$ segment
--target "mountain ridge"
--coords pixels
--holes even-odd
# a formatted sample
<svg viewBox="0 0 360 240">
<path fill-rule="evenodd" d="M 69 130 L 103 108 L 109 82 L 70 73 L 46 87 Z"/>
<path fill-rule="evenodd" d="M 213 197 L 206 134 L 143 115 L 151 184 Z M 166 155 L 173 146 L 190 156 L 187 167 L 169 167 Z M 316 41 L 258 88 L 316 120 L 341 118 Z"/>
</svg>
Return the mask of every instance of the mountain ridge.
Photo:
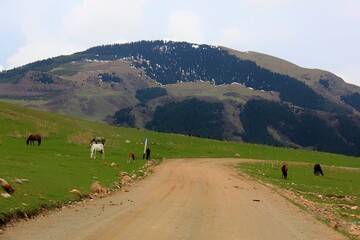
<svg viewBox="0 0 360 240">
<path fill-rule="evenodd" d="M 237 51 L 229 48 L 183 42 L 161 41 L 141 41 L 132 43 L 97 46 L 68 56 L 61 56 L 32 63 L 0 74 L 0 99 L 10 101 L 30 107 L 97 121 L 103 121 L 116 125 L 187 134 L 224 140 L 245 141 L 273 145 L 308 148 L 319 150 L 339 152 L 352 155 L 360 154 L 355 148 L 360 146 L 360 140 L 348 133 L 345 123 L 357 132 L 360 127 L 359 119 L 360 103 L 360 88 L 346 83 L 340 78 L 329 72 L 317 69 L 306 69 L 284 60 L 261 53 Z M 244 119 L 254 119 L 241 116 L 245 109 L 260 105 L 264 107 L 258 114 L 270 115 L 269 109 L 286 109 L 281 111 L 284 115 L 298 120 L 274 119 L 272 124 L 262 125 L 261 132 L 253 131 L 254 136 L 248 136 L 251 131 Z M 323 131 L 330 131 L 337 144 L 328 143 L 328 146 L 304 140 L 315 137 L 311 135 L 301 136 L 300 130 L 312 125 L 306 118 L 327 126 Z M 168 123 L 165 113 L 171 112 L 169 106 L 187 113 Z M 214 107 L 207 110 L 215 115 L 193 115 L 199 111 L 195 107 L 204 108 L 204 103 Z M 212 134 L 211 129 L 221 123 L 222 131 Z M 256 104 L 246 105 L 250 100 L 257 100 Z M 203 124 L 197 125 L 200 120 Z M 317 132 L 313 126 L 312 131 Z"/>
</svg>

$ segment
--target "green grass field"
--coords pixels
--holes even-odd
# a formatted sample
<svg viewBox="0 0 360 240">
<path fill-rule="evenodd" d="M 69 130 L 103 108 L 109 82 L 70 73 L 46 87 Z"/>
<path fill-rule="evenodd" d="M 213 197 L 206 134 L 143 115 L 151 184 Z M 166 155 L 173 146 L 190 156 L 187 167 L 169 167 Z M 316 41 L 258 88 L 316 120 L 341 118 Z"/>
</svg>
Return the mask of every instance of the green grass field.
<svg viewBox="0 0 360 240">
<path fill-rule="evenodd" d="M 105 124 L 74 119 L 0 102 L 0 176 L 14 186 L 16 190 L 12 197 L 7 199 L 0 197 L 0 223 L 5 221 L 11 217 L 28 213 L 37 213 L 45 207 L 57 206 L 80 198 L 68 191 L 72 189 L 78 189 L 82 194 L 86 195 L 90 193 L 90 185 L 97 180 L 101 185 L 112 188 L 113 183 L 121 180 L 119 176 L 120 171 L 130 172 L 139 170 L 145 163 L 142 156 L 144 146 L 143 142 L 147 137 L 151 150 L 151 157 L 155 159 L 211 157 L 222 158 L 233 158 L 238 157 L 245 158 L 307 163 L 312 164 L 316 162 L 326 166 L 326 176 L 315 180 L 323 182 L 320 186 L 327 186 L 327 193 L 341 195 L 352 194 L 359 197 L 359 172 L 353 172 L 345 170 L 337 170 L 337 167 L 347 167 L 360 168 L 360 158 L 325 153 L 230 142 L 196 138 L 172 134 L 159 133 L 142 130 L 113 127 Z M 104 136 L 107 140 L 105 149 L 106 159 L 90 159 L 89 143 L 91 136 Z M 306 175 L 302 166 L 291 167 L 288 183 L 292 180 L 305 191 L 314 191 L 308 183 L 314 180 L 310 172 L 309 179 L 302 177 Z M 44 137 L 40 146 L 27 146 L 25 140 L 30 133 L 39 133 Z M 134 164 L 127 163 L 127 155 L 130 151 L 135 153 L 137 160 Z M 279 171 L 277 166 L 277 171 L 269 171 L 269 175 L 278 180 Z M 101 162 L 116 163 L 118 168 L 111 167 Z M 28 179 L 22 184 L 12 182 L 16 179 Z M 245 165 L 250 171 L 253 165 Z"/>
</svg>

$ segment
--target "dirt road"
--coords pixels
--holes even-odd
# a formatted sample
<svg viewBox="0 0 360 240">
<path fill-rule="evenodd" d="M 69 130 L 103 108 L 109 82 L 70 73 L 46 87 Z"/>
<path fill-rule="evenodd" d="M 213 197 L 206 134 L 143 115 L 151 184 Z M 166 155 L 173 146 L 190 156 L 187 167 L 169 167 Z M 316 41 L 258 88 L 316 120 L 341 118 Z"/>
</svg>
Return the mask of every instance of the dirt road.
<svg viewBox="0 0 360 240">
<path fill-rule="evenodd" d="M 316 220 L 308 214 L 293 205 L 267 187 L 239 175 L 225 164 L 236 160 L 212 159 L 177 159 L 164 161 L 161 165 L 156 167 L 154 174 L 130 187 L 128 192 L 120 192 L 110 196 L 85 203 L 17 224 L 0 235 L 0 239 L 12 240 L 19 239 L 69 239 L 104 240 L 115 239 L 178 240 L 200 240 L 272 239 L 280 240 L 285 239 L 347 239 L 332 229 Z"/>
</svg>

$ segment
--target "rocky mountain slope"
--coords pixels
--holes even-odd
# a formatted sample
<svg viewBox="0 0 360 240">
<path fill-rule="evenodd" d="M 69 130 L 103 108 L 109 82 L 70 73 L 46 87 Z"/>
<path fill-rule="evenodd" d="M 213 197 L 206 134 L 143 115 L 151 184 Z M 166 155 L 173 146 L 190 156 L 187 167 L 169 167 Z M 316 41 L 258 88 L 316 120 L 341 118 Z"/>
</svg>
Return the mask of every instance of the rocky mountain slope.
<svg viewBox="0 0 360 240">
<path fill-rule="evenodd" d="M 346 83 L 340 78 L 329 72 L 317 69 L 305 69 L 283 60 L 257 52 L 241 52 L 223 47 L 193 44 L 184 42 L 148 41 L 133 42 L 134 43 L 99 46 L 67 56 L 62 56 L 32 63 L 18 68 L 0 73 L 0 99 L 39 109 L 108 123 L 121 126 L 143 128 L 151 130 L 178 133 L 224 140 L 243 141 L 255 143 L 311 149 L 353 155 L 360 155 L 360 88 Z"/>
</svg>

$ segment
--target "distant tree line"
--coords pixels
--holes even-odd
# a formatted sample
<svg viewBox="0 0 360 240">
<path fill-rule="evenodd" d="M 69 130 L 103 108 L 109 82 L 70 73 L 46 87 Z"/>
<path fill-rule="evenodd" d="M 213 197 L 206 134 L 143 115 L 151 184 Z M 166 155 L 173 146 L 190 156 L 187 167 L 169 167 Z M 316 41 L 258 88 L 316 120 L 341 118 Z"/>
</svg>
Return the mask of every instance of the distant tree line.
<svg viewBox="0 0 360 240">
<path fill-rule="evenodd" d="M 244 128 L 243 139 L 245 142 L 279 146 L 285 146 L 282 142 L 272 136 L 268 129 L 270 127 L 277 130 L 279 133 L 287 138 L 292 142 L 303 147 L 311 147 L 316 150 L 349 155 L 360 155 L 360 129 L 353 120 L 343 114 L 339 114 L 332 116 L 333 120 L 331 124 L 323 118 L 309 111 L 303 111 L 296 113 L 286 105 L 275 102 L 264 100 L 249 100 L 240 115 L 240 118 Z M 338 123 L 334 126 L 334 122 Z"/>
<path fill-rule="evenodd" d="M 38 72 L 34 72 L 33 76 L 32 74 L 30 78 L 32 81 L 39 82 L 45 84 L 51 84 L 55 83 L 55 82 L 52 75 L 48 74 L 49 73 Z"/>
<path fill-rule="evenodd" d="M 331 88 L 330 87 L 329 81 L 325 79 L 320 79 L 319 82 L 321 85 L 327 89 Z"/>
<path fill-rule="evenodd" d="M 132 109 L 132 107 L 127 107 L 129 108 L 124 108 L 117 111 L 116 111 L 114 115 L 109 117 L 111 120 L 108 119 L 107 121 L 110 121 L 111 124 L 119 126 L 128 127 L 135 127 L 135 116 L 131 113 Z"/>
<path fill-rule="evenodd" d="M 353 107 L 358 111 L 360 111 L 360 94 L 356 92 L 357 93 L 349 94 L 351 95 L 342 96 L 341 99 L 345 102 Z"/>
<path fill-rule="evenodd" d="M 184 100 L 180 102 L 175 102 L 167 104 L 163 106 L 158 106 L 155 111 L 152 120 L 146 124 L 146 129 L 162 132 L 176 133 L 215 139 L 223 139 L 223 121 L 222 112 L 224 108 L 223 104 L 204 101 L 194 98 L 192 99 Z"/>
<path fill-rule="evenodd" d="M 110 73 L 100 73 L 102 74 L 98 74 L 99 80 L 100 78 L 103 82 L 114 83 L 119 83 L 123 81 L 121 78 L 114 73 L 108 74 Z"/>
<path fill-rule="evenodd" d="M 153 88 L 137 89 L 135 97 L 142 103 L 147 103 L 149 100 L 157 98 L 162 96 L 166 96 L 167 94 L 167 90 L 164 88 L 159 87 L 155 87 Z"/>
</svg>

